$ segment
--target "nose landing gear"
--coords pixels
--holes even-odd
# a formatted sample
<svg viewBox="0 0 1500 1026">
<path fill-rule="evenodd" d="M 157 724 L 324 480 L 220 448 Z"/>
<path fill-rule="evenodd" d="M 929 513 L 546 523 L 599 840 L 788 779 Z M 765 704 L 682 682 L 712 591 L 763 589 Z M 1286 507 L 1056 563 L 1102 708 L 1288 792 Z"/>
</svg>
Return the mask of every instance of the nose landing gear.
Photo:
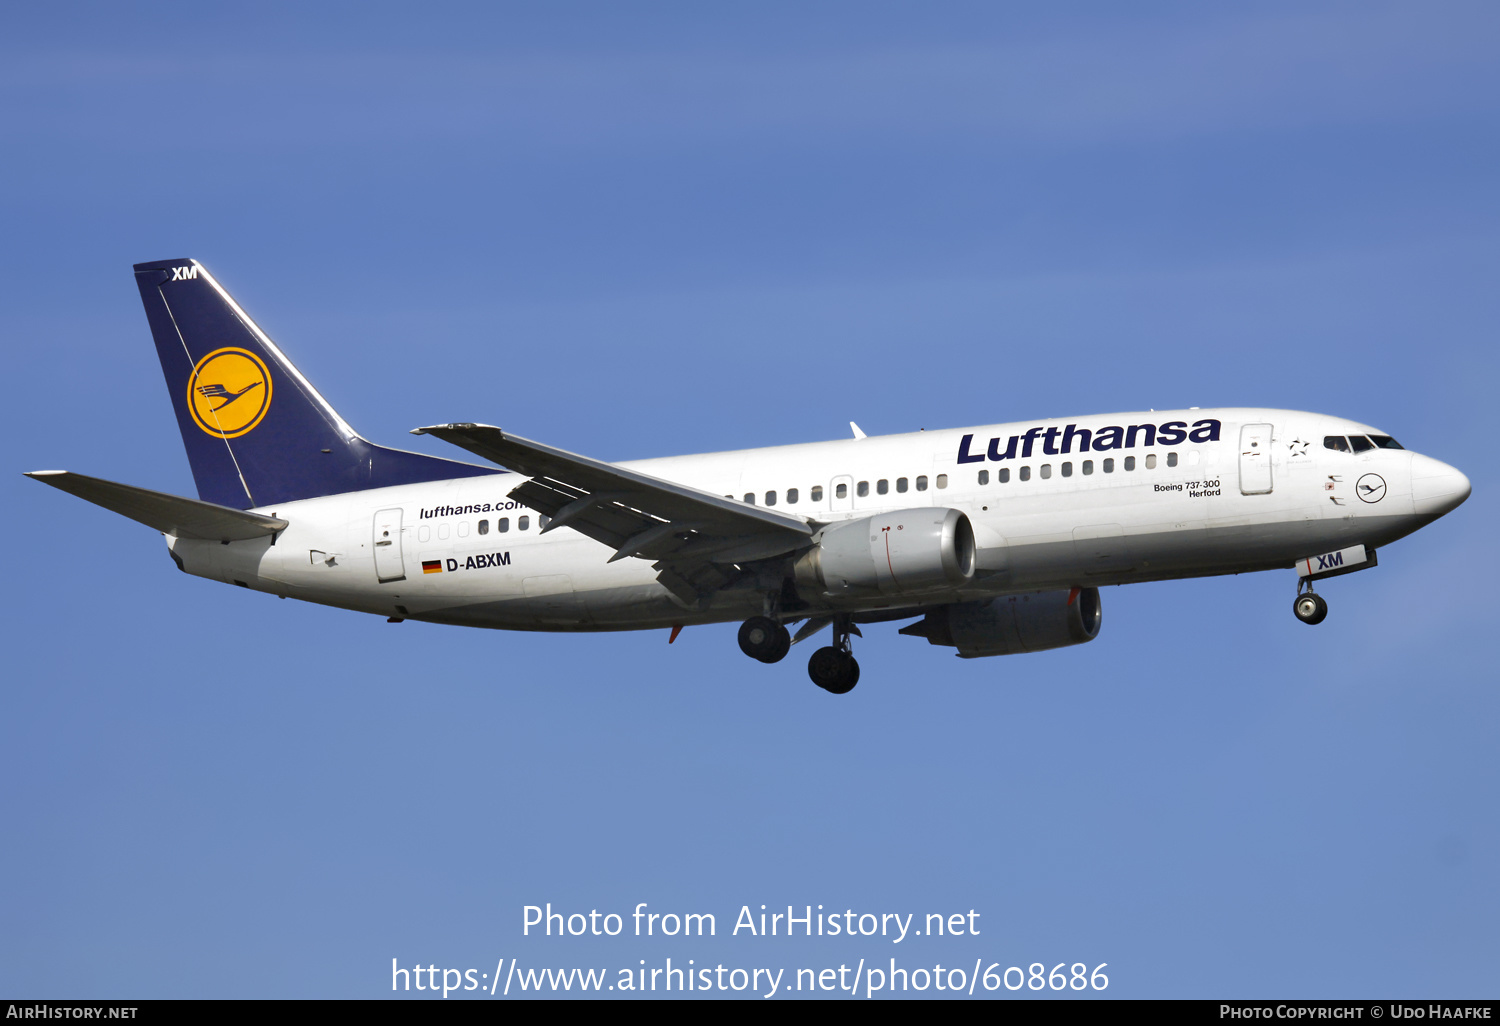
<svg viewBox="0 0 1500 1026">
<path fill-rule="evenodd" d="M 1302 592 L 1302 582 L 1299 580 L 1299 592 L 1294 601 L 1293 611 L 1295 616 L 1304 623 L 1311 625 L 1319 624 L 1326 618 L 1328 611 L 1328 605 L 1323 598 L 1312 591 L 1312 585 L 1310 581 L 1306 582 L 1306 591 Z"/>
<path fill-rule="evenodd" d="M 808 666 L 809 676 L 816 685 L 833 694 L 845 694 L 852 690 L 858 682 L 860 673 L 859 666 L 851 651 L 850 635 L 859 631 L 847 617 L 838 617 L 833 622 L 833 644 L 815 651 L 811 657 Z"/>
</svg>

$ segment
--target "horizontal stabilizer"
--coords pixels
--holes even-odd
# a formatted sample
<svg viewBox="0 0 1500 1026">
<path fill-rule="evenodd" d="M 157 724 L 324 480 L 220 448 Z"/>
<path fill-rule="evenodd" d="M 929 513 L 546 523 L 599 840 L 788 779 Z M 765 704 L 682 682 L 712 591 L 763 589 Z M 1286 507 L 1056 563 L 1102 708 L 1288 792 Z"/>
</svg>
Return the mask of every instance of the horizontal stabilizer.
<svg viewBox="0 0 1500 1026">
<path fill-rule="evenodd" d="M 224 541 L 248 540 L 275 534 L 289 525 L 285 520 L 61 470 L 29 472 L 27 476 L 110 510 L 164 533 L 181 538 Z"/>
</svg>

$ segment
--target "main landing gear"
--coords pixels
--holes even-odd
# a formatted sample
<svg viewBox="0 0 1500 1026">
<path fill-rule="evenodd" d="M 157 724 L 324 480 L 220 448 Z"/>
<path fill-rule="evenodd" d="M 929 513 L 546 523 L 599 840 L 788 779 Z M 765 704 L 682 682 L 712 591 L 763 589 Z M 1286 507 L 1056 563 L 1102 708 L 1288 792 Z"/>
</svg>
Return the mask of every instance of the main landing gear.
<svg viewBox="0 0 1500 1026">
<path fill-rule="evenodd" d="M 816 685 L 831 693 L 842 695 L 852 690 L 858 682 L 860 674 L 859 666 L 851 651 L 850 635 L 858 631 L 847 617 L 838 617 L 833 622 L 833 645 L 816 650 L 811 657 L 808 666 L 809 676 Z"/>
<path fill-rule="evenodd" d="M 859 665 L 852 655 L 850 637 L 860 631 L 847 616 L 833 618 L 833 643 L 814 652 L 808 663 L 809 676 L 816 685 L 833 694 L 847 694 L 858 682 L 860 674 Z M 745 654 L 764 663 L 777 663 L 786 656 L 793 642 L 788 629 L 771 616 L 754 616 L 745 621 L 738 631 L 738 643 Z M 827 618 L 819 618 L 811 626 L 815 628 L 827 623 Z M 804 628 L 803 635 L 810 633 Z"/>
<path fill-rule="evenodd" d="M 1294 601 L 1294 615 L 1302 622 L 1311 625 L 1319 624 L 1326 618 L 1328 611 L 1328 605 L 1322 597 L 1313 592 L 1311 581 L 1306 582 L 1306 591 L 1302 592 L 1303 582 L 1299 580 L 1298 589 L 1298 594 Z"/>
<path fill-rule="evenodd" d="M 738 633 L 738 641 L 743 652 L 750 657 L 769 664 L 778 662 L 788 654 L 791 644 L 790 633 L 786 627 L 770 617 L 758 616 L 745 620 Z"/>
</svg>

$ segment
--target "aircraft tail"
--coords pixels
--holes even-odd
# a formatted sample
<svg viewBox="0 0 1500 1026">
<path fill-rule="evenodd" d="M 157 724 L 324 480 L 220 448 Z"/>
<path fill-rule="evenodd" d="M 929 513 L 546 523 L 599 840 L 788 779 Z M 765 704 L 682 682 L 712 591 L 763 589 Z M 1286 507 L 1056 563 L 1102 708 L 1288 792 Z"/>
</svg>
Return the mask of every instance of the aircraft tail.
<svg viewBox="0 0 1500 1026">
<path fill-rule="evenodd" d="M 134 271 L 201 500 L 240 509 L 357 490 L 498 473 L 493 469 L 375 445 L 358 436 L 198 261 L 185 259 L 136 264 Z"/>
</svg>

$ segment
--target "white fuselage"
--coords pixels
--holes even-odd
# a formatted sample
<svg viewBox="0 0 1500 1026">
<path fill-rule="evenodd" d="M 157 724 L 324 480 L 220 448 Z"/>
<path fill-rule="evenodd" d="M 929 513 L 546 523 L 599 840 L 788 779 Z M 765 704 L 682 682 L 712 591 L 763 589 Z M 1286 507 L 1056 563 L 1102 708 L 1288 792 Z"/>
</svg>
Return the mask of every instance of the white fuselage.
<svg viewBox="0 0 1500 1026">
<path fill-rule="evenodd" d="M 1126 413 L 876 437 L 627 462 L 621 466 L 699 489 L 764 505 L 823 524 L 916 507 L 951 507 L 970 517 L 977 545 L 977 571 L 971 584 L 946 594 L 848 601 L 805 595 L 811 610 L 877 613 L 1036 590 L 1288 568 L 1298 559 L 1356 544 L 1382 547 L 1442 515 L 1468 495 L 1468 479 L 1443 463 L 1403 449 L 1379 448 L 1359 453 L 1324 447 L 1326 436 L 1373 435 L 1374 429 L 1344 419 L 1293 411 L 1237 408 Z M 540 630 L 616 630 L 735 620 L 762 612 L 763 594 L 750 588 L 720 591 L 705 608 L 688 608 L 658 583 L 649 559 L 608 560 L 613 550 L 565 527 L 541 535 L 537 514 L 506 497 L 525 478 L 500 474 L 331 495 L 261 509 L 290 523 L 276 538 L 224 543 L 168 538 L 174 557 L 190 573 L 289 597 L 384 615 L 486 627 Z"/>
</svg>

